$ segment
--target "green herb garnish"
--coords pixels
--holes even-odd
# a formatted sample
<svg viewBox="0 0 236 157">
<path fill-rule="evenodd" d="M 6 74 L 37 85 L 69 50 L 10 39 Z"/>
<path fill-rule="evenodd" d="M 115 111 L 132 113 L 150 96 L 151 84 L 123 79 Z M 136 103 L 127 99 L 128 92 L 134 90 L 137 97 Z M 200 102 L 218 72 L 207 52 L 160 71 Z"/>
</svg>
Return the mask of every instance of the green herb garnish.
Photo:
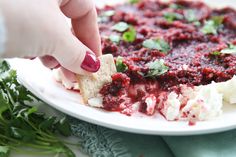
<svg viewBox="0 0 236 157">
<path fill-rule="evenodd" d="M 115 11 L 113 10 L 110 10 L 103 12 L 99 15 L 101 16 L 98 16 L 97 21 L 99 23 L 105 22 L 109 21 L 109 17 L 114 15 L 115 13 Z"/>
<path fill-rule="evenodd" d="M 197 14 L 195 10 L 189 9 L 188 9 L 184 11 L 184 15 L 185 19 L 189 22 L 194 22 L 198 20 L 196 16 L 196 14 Z"/>
<path fill-rule="evenodd" d="M 124 33 L 123 33 L 122 37 L 124 41 L 128 42 L 132 42 L 135 41 L 136 37 L 136 31 L 134 27 L 130 26 L 128 31 L 127 31 Z"/>
<path fill-rule="evenodd" d="M 117 72 L 123 72 L 127 70 L 128 69 L 127 64 L 126 66 L 123 62 L 123 58 L 119 56 L 116 58 L 116 66 Z"/>
<path fill-rule="evenodd" d="M 0 157 L 9 157 L 10 152 L 10 148 L 7 146 L 0 146 Z"/>
<path fill-rule="evenodd" d="M 171 5 L 170 3 L 170 8 L 175 9 L 184 9 L 184 6 L 174 3 L 172 3 Z"/>
<path fill-rule="evenodd" d="M 123 32 L 127 30 L 129 27 L 130 26 L 126 23 L 124 22 L 120 22 L 118 23 L 113 26 L 112 25 L 112 30 L 115 30 L 119 32 Z"/>
<path fill-rule="evenodd" d="M 120 36 L 118 35 L 110 35 L 109 38 L 112 42 L 118 44 L 120 41 Z"/>
<path fill-rule="evenodd" d="M 194 25 L 198 27 L 202 25 L 201 24 L 199 21 L 194 21 L 193 24 Z"/>
<path fill-rule="evenodd" d="M 148 77 L 153 77 L 162 75 L 167 72 L 169 68 L 164 64 L 164 60 L 163 59 L 157 60 L 153 62 L 151 62 L 145 65 L 148 66 L 149 70 L 147 75 L 145 76 Z"/>
<path fill-rule="evenodd" d="M 140 0 L 129 0 L 129 3 L 134 4 L 138 3 Z"/>
<path fill-rule="evenodd" d="M 221 50 L 221 53 L 224 54 L 236 54 L 236 45 L 230 44 L 228 48 Z"/>
<path fill-rule="evenodd" d="M 212 18 L 212 22 L 213 20 L 216 26 L 221 26 L 219 25 L 223 24 L 224 16 L 213 16 Z"/>
<path fill-rule="evenodd" d="M 215 34 L 216 36 L 219 27 L 223 24 L 223 21 L 224 17 L 222 16 L 215 16 L 210 19 L 211 20 L 205 21 L 205 23 L 202 29 L 200 30 L 205 34 Z"/>
<path fill-rule="evenodd" d="M 113 10 L 108 10 L 102 13 L 101 14 L 100 16 L 107 17 L 113 16 L 115 13 L 115 11 Z"/>
<path fill-rule="evenodd" d="M 172 22 L 176 20 L 182 20 L 183 19 L 183 15 L 177 13 L 165 12 L 167 13 L 163 13 L 165 14 L 163 15 L 165 19 L 169 22 Z"/>
<path fill-rule="evenodd" d="M 66 118 L 61 119 L 51 116 L 49 117 L 42 113 L 38 111 L 37 107 L 30 104 L 39 101 L 39 99 L 29 92 L 25 87 L 18 83 L 16 75 L 16 71 L 10 69 L 10 67 L 6 61 L 0 61 L 0 157 L 8 157 L 11 150 L 17 151 L 22 153 L 35 155 L 40 156 L 51 155 L 56 156 L 63 155 L 66 157 L 75 157 L 75 155 L 59 137 L 60 135 L 67 136 L 71 136 L 71 127 Z"/>
<path fill-rule="evenodd" d="M 222 53 L 218 51 L 213 51 L 215 52 L 210 53 L 215 56 L 218 56 Z"/>
<path fill-rule="evenodd" d="M 169 45 L 165 40 L 161 39 L 155 39 L 157 40 L 153 39 L 148 39 L 146 40 L 141 44 L 145 47 L 151 49 L 156 49 L 162 52 L 163 52 L 167 53 L 170 49 L 170 46 Z"/>
</svg>

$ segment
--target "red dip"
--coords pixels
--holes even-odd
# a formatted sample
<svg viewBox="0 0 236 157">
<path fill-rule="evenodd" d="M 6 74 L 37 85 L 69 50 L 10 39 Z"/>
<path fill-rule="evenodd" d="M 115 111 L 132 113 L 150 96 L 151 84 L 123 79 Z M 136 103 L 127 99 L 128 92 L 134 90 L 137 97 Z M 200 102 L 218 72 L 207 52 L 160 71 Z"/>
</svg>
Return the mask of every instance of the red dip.
<svg viewBox="0 0 236 157">
<path fill-rule="evenodd" d="M 232 78 L 236 73 L 236 11 L 230 8 L 216 9 L 212 9 L 202 2 L 182 1 L 167 3 L 145 0 L 134 4 L 125 4 L 114 6 L 107 6 L 102 9 L 98 9 L 99 21 L 99 27 L 102 40 L 102 48 L 103 54 L 111 53 L 115 58 L 118 73 L 112 76 L 112 83 L 104 85 L 100 92 L 104 96 L 103 101 L 104 109 L 111 111 L 118 111 L 128 115 L 132 114 L 133 105 L 138 102 L 140 104 L 137 110 L 150 116 L 160 109 L 155 105 L 166 99 L 167 93 L 171 91 L 180 92 L 179 85 L 182 84 L 189 86 L 207 85 L 213 81 L 218 82 L 226 81 Z M 152 99 L 153 106 L 147 105 L 147 98 Z M 162 96 L 162 100 L 158 99 Z"/>
</svg>

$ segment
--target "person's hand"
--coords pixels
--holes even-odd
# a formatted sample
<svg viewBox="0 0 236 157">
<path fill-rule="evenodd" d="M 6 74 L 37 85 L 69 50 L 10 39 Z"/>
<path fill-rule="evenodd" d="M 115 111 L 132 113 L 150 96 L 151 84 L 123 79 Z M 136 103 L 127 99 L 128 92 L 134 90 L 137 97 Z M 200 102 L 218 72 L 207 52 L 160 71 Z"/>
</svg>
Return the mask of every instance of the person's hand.
<svg viewBox="0 0 236 157">
<path fill-rule="evenodd" d="M 42 62 L 49 68 L 54 68 L 60 66 L 60 65 L 69 70 L 75 73 L 82 74 L 86 74 L 89 72 L 95 72 L 100 68 L 100 63 L 96 56 L 101 55 L 100 39 L 96 19 L 97 16 L 95 7 L 92 0 L 0 0 L 0 11 L 3 15 L 7 31 L 7 35 L 6 48 L 3 57 L 41 57 Z M 73 35 L 64 15 L 72 19 L 72 26 L 74 34 Z"/>
</svg>

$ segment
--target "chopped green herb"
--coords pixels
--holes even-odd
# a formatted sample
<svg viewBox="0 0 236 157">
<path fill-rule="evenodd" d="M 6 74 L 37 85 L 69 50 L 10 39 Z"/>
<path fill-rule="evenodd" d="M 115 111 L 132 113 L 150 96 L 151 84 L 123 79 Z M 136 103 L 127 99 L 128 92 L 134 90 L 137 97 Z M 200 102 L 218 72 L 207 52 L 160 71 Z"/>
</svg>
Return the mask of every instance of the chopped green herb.
<svg viewBox="0 0 236 157">
<path fill-rule="evenodd" d="M 112 25 L 112 29 L 118 31 L 118 32 L 122 32 L 126 31 L 129 27 L 130 26 L 126 23 L 124 22 L 120 22 L 118 23 L 113 26 Z"/>
<path fill-rule="evenodd" d="M 109 38 L 112 42 L 118 44 L 120 41 L 120 36 L 118 35 L 110 35 Z"/>
<path fill-rule="evenodd" d="M 221 52 L 217 51 L 215 51 L 211 53 L 212 55 L 217 56 L 221 54 Z"/>
<path fill-rule="evenodd" d="M 147 75 L 145 76 L 148 77 L 152 77 L 159 76 L 167 72 L 169 68 L 164 64 L 164 60 L 163 59 L 157 60 L 153 62 L 151 62 L 145 65 L 148 66 L 149 70 Z"/>
<path fill-rule="evenodd" d="M 170 46 L 169 45 L 165 40 L 161 39 L 155 39 L 157 40 L 152 39 L 148 39 L 146 40 L 141 44 L 145 47 L 151 49 L 156 49 L 162 52 L 168 53 L 167 52 L 170 50 Z"/>
<path fill-rule="evenodd" d="M 122 36 L 123 40 L 127 42 L 133 42 L 136 38 L 136 31 L 134 27 L 130 26 L 128 31 L 125 32 Z"/>
<path fill-rule="evenodd" d="M 202 25 L 201 24 L 199 21 L 194 21 L 193 24 L 198 27 Z"/>
<path fill-rule="evenodd" d="M 224 54 L 236 54 L 236 45 L 230 44 L 228 48 L 221 50 L 221 53 Z"/>
<path fill-rule="evenodd" d="M 200 30 L 205 34 L 217 34 L 217 27 L 216 27 L 214 22 L 211 20 L 209 21 L 205 21 L 203 28 Z"/>
<path fill-rule="evenodd" d="M 109 17 L 114 15 L 115 13 L 115 11 L 113 10 L 110 10 L 106 11 L 100 14 L 100 16 L 98 16 L 97 21 L 99 23 L 105 22 L 109 21 Z"/>
<path fill-rule="evenodd" d="M 212 18 L 212 19 L 214 22 L 216 26 L 220 26 L 223 22 L 224 18 L 224 16 L 215 16 L 213 17 Z"/>
<path fill-rule="evenodd" d="M 31 103 L 35 103 L 40 100 L 36 97 L 17 81 L 16 71 L 10 69 L 10 67 L 6 61 L 0 61 L 0 157 L 9 157 L 9 152 L 12 150 L 19 151 L 26 154 L 30 154 L 40 156 L 48 155 L 53 156 L 57 156 L 61 155 L 67 157 L 75 157 L 75 155 L 59 137 L 62 135 L 67 136 L 71 135 L 71 127 L 69 123 L 64 118 L 60 120 L 55 117 L 48 117 L 40 112 L 38 111 L 37 107 L 32 107 Z M 26 146 L 26 148 L 22 148 L 22 146 Z"/>
<path fill-rule="evenodd" d="M 224 17 L 222 16 L 215 16 L 210 19 L 211 20 L 205 21 L 205 23 L 202 29 L 200 30 L 205 34 L 215 34 L 216 36 L 219 27 L 222 25 Z"/>
<path fill-rule="evenodd" d="M 182 20 L 183 19 L 183 15 L 176 13 L 166 12 L 165 14 L 164 12 L 164 17 L 168 22 L 172 22 L 176 20 Z"/>
<path fill-rule="evenodd" d="M 108 22 L 109 20 L 109 18 L 105 16 L 99 16 L 101 17 L 97 17 L 97 22 L 99 23 Z"/>
<path fill-rule="evenodd" d="M 184 6 L 174 3 L 172 3 L 171 5 L 170 3 L 170 8 L 175 9 L 184 9 Z"/>
<path fill-rule="evenodd" d="M 196 14 L 197 14 L 195 10 L 189 9 L 188 9 L 184 11 L 184 15 L 185 19 L 189 22 L 193 22 L 198 20 L 196 16 Z"/>
<path fill-rule="evenodd" d="M 9 157 L 10 149 L 8 146 L 0 146 L 0 157 Z M 0 140 L 0 142 L 1 142 L 1 141 Z"/>
<path fill-rule="evenodd" d="M 115 13 L 115 11 L 113 10 L 109 10 L 104 12 L 99 16 L 108 17 L 113 16 Z"/>
<path fill-rule="evenodd" d="M 117 72 L 123 72 L 127 70 L 128 69 L 127 64 L 126 66 L 123 62 L 123 58 L 119 56 L 116 58 L 116 66 Z"/>
<path fill-rule="evenodd" d="M 138 3 L 140 0 L 129 0 L 129 3 L 134 4 Z"/>
</svg>

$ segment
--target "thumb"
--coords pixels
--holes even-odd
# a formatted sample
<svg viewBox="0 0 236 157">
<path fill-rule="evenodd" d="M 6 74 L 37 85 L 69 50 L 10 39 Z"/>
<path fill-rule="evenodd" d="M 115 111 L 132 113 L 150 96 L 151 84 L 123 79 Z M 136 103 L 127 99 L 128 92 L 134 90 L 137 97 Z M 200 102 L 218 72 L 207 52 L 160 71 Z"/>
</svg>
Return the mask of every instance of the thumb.
<svg viewBox="0 0 236 157">
<path fill-rule="evenodd" d="M 58 45 L 55 52 L 52 54 L 60 64 L 60 65 L 69 70 L 75 73 L 79 74 L 84 75 L 98 71 L 100 67 L 100 61 L 92 51 L 80 41 L 72 34 L 69 34 L 67 38 L 63 38 L 66 39 L 63 43 Z"/>
</svg>

